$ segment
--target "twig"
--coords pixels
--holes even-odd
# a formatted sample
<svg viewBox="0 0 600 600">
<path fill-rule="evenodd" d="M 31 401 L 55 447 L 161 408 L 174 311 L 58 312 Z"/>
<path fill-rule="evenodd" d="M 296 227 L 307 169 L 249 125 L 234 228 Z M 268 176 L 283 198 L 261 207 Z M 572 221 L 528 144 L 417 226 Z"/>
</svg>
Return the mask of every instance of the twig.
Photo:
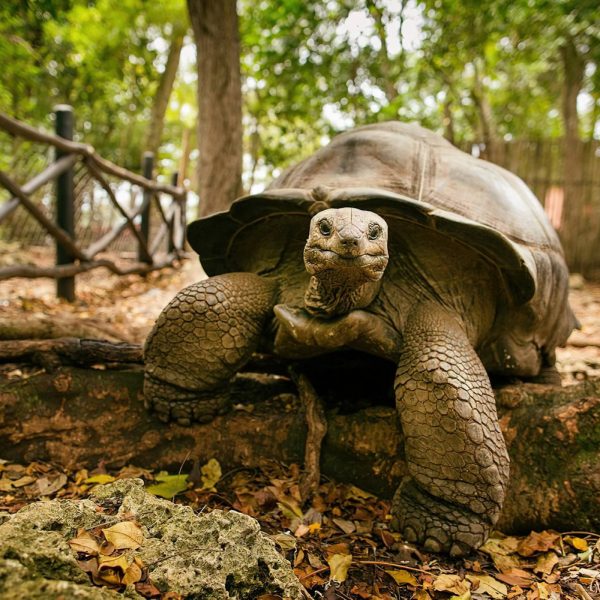
<svg viewBox="0 0 600 600">
<path fill-rule="evenodd" d="M 330 570 L 330 566 L 325 566 L 310 573 L 306 573 L 300 577 L 299 576 L 299 581 L 304 581 L 302 580 L 307 579 L 315 575 L 317 575 L 323 572 Z"/>
<path fill-rule="evenodd" d="M 386 566 L 391 567 L 418 572 L 426 574 L 431 574 L 431 571 L 429 571 L 396 563 L 389 562 L 385 561 L 371 561 L 357 560 L 352 562 L 356 563 L 354 564 L 371 565 Z"/>
<path fill-rule="evenodd" d="M 289 371 L 292 378 L 297 387 L 301 401 L 305 408 L 305 416 L 308 430 L 305 448 L 304 463 L 304 471 L 300 483 L 300 494 L 304 502 L 317 490 L 320 482 L 320 461 L 322 441 L 327 432 L 327 423 L 324 405 L 306 375 L 299 373 L 294 367 L 290 367 Z"/>
<path fill-rule="evenodd" d="M 190 456 L 192 451 L 190 450 L 189 449 L 185 457 L 181 463 L 180 467 L 178 471 L 178 475 L 180 475 L 183 468 Z"/>
<path fill-rule="evenodd" d="M 574 587 L 576 592 L 582 600 L 593 600 L 592 598 L 583 587 L 580 583 L 576 583 Z"/>
</svg>

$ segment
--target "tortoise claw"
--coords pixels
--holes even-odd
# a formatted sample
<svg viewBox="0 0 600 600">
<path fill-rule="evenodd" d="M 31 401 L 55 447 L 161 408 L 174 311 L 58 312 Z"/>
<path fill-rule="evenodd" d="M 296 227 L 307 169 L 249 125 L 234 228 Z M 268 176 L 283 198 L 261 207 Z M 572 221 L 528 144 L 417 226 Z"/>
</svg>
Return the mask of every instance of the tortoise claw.
<svg viewBox="0 0 600 600">
<path fill-rule="evenodd" d="M 405 480 L 396 493 L 392 505 L 393 516 L 397 519 L 397 526 L 406 541 L 422 545 L 426 551 L 438 553 L 446 552 L 455 557 L 467 555 L 486 541 L 492 524 L 482 521 L 482 517 L 460 507 L 441 502 L 432 496 L 420 490 L 412 480 Z"/>
<path fill-rule="evenodd" d="M 144 404 L 145 408 L 153 410 L 160 421 L 166 423 L 173 421 L 182 426 L 190 426 L 193 422 L 206 423 L 210 422 L 218 415 L 228 412 L 231 404 L 229 397 L 224 391 L 198 392 L 187 390 L 170 385 L 146 375 L 144 386 Z"/>
</svg>

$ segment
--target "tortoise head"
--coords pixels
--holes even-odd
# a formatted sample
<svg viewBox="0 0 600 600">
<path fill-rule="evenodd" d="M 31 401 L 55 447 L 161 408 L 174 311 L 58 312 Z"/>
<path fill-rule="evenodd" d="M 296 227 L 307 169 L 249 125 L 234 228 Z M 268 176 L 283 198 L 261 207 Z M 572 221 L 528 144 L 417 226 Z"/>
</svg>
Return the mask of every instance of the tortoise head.
<svg viewBox="0 0 600 600">
<path fill-rule="evenodd" d="M 381 279 L 389 259 L 387 246 L 388 230 L 386 222 L 375 213 L 354 208 L 345 207 L 336 209 L 328 209 L 318 213 L 311 220 L 308 239 L 304 251 L 304 261 L 307 271 L 317 278 L 335 273 L 346 279 L 351 279 L 357 282 L 377 281 Z"/>
</svg>

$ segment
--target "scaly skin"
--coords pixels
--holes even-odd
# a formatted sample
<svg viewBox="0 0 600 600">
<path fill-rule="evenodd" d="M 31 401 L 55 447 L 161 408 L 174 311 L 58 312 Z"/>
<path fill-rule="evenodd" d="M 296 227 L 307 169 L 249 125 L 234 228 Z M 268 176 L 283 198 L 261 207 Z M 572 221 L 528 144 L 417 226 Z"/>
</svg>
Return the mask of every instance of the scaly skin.
<svg viewBox="0 0 600 600">
<path fill-rule="evenodd" d="M 415 308 L 407 320 L 404 335 L 404 342 L 395 383 L 398 410 L 405 438 L 405 451 L 411 477 L 405 479 L 395 495 L 392 510 L 407 541 L 422 543 L 428 550 L 460 555 L 483 544 L 501 511 L 509 470 L 509 460 L 497 417 L 494 396 L 485 370 L 455 316 L 433 303 Z"/>
<path fill-rule="evenodd" d="M 306 267 L 312 278 L 305 296 L 305 307 L 278 305 L 278 282 L 245 272 L 220 275 L 186 288 L 165 308 L 146 343 L 145 401 L 165 420 L 176 419 L 180 424 L 207 420 L 227 409 L 225 385 L 257 348 L 271 317 L 276 316 L 275 350 L 284 356 L 302 358 L 349 347 L 399 361 L 395 385 L 398 409 L 405 437 L 406 457 L 410 473 L 396 493 L 392 509 L 406 540 L 423 544 L 427 549 L 460 555 L 482 544 L 499 515 L 505 494 L 509 462 L 496 414 L 494 397 L 487 374 L 466 333 L 465 325 L 457 314 L 432 301 L 413 307 L 401 331 L 368 309 L 380 290 L 380 281 L 387 264 L 387 225 L 379 216 L 366 211 L 345 208 L 324 210 L 313 218 L 304 255 Z M 471 334 L 478 328 L 472 323 Z"/>
<path fill-rule="evenodd" d="M 278 287 L 276 282 L 250 273 L 229 273 L 205 280 L 181 290 L 160 315 L 146 343 L 144 393 L 146 407 L 154 409 L 163 421 L 173 420 L 188 426 L 192 420 L 205 422 L 228 409 L 227 394 L 219 392 L 234 374 L 245 364 L 257 347 L 275 302 Z"/>
</svg>

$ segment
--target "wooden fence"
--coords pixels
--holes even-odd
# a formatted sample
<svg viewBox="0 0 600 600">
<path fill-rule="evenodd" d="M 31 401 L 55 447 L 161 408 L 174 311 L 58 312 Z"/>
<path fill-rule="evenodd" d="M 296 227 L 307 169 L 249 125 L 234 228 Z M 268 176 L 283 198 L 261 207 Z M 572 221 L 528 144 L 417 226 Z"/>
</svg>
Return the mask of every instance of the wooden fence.
<svg viewBox="0 0 600 600">
<path fill-rule="evenodd" d="M 578 147 L 566 147 L 563 139 L 532 141 L 515 139 L 498 144 L 491 159 L 496 163 L 515 173 L 525 181 L 543 205 L 561 239 L 571 272 L 579 272 L 588 278 L 600 279 L 600 141 L 579 142 Z M 485 158 L 485 149 L 474 143 L 463 149 Z M 567 167 L 565 159 L 567 153 L 578 158 Z M 571 171 L 566 173 L 568 167 Z"/>
<path fill-rule="evenodd" d="M 153 181 L 153 155 L 144 155 L 144 169 L 141 175 L 122 168 L 99 156 L 91 146 L 73 141 L 73 114 L 70 107 L 61 106 L 56 109 L 56 136 L 40 131 L 0 113 L 0 150 L 0 190 L 4 188 L 5 201 L 0 207 L 0 239 L 6 244 L 14 241 L 21 245 L 47 245 L 52 239 L 56 247 L 55 265 L 22 264 L 17 257 L 0 267 L 0 280 L 15 277 L 49 277 L 57 279 L 57 294 L 72 302 L 75 297 L 75 275 L 102 266 L 119 275 L 136 273 L 142 274 L 171 265 L 184 256 L 186 191 L 176 185 L 176 175 L 173 179 L 174 186 Z M 129 251 L 125 264 L 106 251 L 118 249 Z"/>
</svg>

